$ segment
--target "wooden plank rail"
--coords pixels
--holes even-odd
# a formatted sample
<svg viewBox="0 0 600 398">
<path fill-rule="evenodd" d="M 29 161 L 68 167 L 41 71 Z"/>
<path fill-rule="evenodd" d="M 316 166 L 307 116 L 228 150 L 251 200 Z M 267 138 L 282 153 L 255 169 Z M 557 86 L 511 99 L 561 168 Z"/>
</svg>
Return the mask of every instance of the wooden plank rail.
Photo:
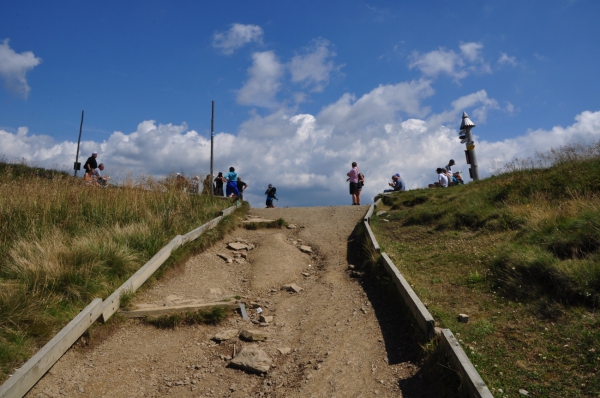
<svg viewBox="0 0 600 398">
<path fill-rule="evenodd" d="M 100 298 L 95 299 L 28 361 L 0 386 L 0 398 L 23 397 L 89 327 L 97 320 L 105 322 L 120 308 L 120 298 L 123 293 L 136 290 L 168 259 L 173 251 L 185 244 L 196 239 L 204 232 L 215 227 L 225 216 L 231 214 L 239 205 L 239 201 L 236 204 L 220 212 L 219 216 L 184 235 L 179 235 L 174 238 L 111 295 L 104 301 Z M 233 307 L 239 304 L 226 304 Z"/>
<path fill-rule="evenodd" d="M 94 323 L 101 313 L 102 299 L 96 298 L 43 347 L 8 379 L 0 388 L 0 397 L 5 398 L 19 398 L 24 396 L 39 380 L 64 354 L 90 326 Z"/>
<path fill-rule="evenodd" d="M 435 333 L 435 322 L 432 316 L 401 273 L 400 272 L 386 253 L 382 253 L 384 267 L 392 279 L 407 306 L 415 318 L 421 329 L 429 338 L 433 338 Z"/>
<path fill-rule="evenodd" d="M 453 367 L 460 373 L 461 377 L 467 388 L 469 397 L 482 398 L 493 398 L 491 393 L 455 337 L 449 329 L 442 329 L 440 337 L 445 351 Z M 381 253 L 385 270 L 391 277 L 408 308 L 413 315 L 422 331 L 430 338 L 435 337 L 435 321 L 407 281 L 386 253 Z M 369 239 L 372 243 L 376 251 L 381 252 L 381 249 L 369 225 L 375 207 L 381 204 L 381 197 L 371 206 L 363 219 Z"/>
</svg>

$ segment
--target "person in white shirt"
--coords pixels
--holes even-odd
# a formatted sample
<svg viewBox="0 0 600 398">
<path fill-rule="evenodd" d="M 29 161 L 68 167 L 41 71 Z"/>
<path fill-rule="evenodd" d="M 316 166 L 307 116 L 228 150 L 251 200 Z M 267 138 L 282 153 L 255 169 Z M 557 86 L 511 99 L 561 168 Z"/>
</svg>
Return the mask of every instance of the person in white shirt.
<svg viewBox="0 0 600 398">
<path fill-rule="evenodd" d="M 438 181 L 433 184 L 429 184 L 429 188 L 447 188 L 449 180 L 446 174 L 445 175 L 446 171 L 444 168 L 437 168 L 436 171 L 438 174 Z"/>
</svg>

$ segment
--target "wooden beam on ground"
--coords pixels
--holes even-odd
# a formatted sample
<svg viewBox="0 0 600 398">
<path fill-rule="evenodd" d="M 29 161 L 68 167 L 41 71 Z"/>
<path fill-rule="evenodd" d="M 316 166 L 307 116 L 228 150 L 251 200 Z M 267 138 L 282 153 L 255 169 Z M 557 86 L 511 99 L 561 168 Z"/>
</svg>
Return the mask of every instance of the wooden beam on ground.
<svg viewBox="0 0 600 398">
<path fill-rule="evenodd" d="M 229 207 L 226 209 L 223 210 L 218 214 L 223 217 L 232 213 L 237 207 L 237 203 L 236 201 L 236 205 Z"/>
<path fill-rule="evenodd" d="M 493 396 L 464 351 L 450 329 L 442 329 L 442 344 L 446 351 L 453 367 L 460 373 L 462 381 L 466 384 L 469 397 L 486 398 L 493 398 Z"/>
<path fill-rule="evenodd" d="M 363 219 L 364 219 L 365 222 L 369 222 L 371 218 L 374 211 L 375 204 L 371 204 L 366 214 Z"/>
<path fill-rule="evenodd" d="M 30 359 L 0 386 L 0 397 L 5 398 L 18 398 L 23 397 L 64 354 L 101 314 L 102 303 L 102 299 L 96 298 Z"/>
<path fill-rule="evenodd" d="M 419 326 L 428 338 L 432 338 L 434 336 L 435 328 L 435 322 L 432 316 L 406 280 L 386 253 L 382 253 L 383 260 L 385 269 L 392 279 L 407 306 L 417 322 Z"/>
<path fill-rule="evenodd" d="M 195 311 L 200 309 L 216 307 L 220 306 L 235 309 L 239 308 L 241 304 L 230 302 L 213 302 L 209 303 L 189 304 L 177 306 L 161 306 L 128 311 L 119 311 L 120 314 L 128 318 L 140 318 L 148 316 L 156 316 L 168 314 L 172 314 Z"/>
<path fill-rule="evenodd" d="M 381 249 L 371 229 L 368 221 L 364 221 L 365 226 L 369 237 L 374 247 L 377 252 L 380 252 Z"/>
</svg>

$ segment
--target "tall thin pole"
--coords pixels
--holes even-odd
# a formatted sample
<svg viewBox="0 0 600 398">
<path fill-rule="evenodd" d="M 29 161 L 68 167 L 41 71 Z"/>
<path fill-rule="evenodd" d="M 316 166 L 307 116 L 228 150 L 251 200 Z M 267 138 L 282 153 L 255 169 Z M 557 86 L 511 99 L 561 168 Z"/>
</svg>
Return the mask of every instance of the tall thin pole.
<svg viewBox="0 0 600 398">
<path fill-rule="evenodd" d="M 211 127 L 211 149 L 210 168 L 211 182 L 210 186 L 212 187 L 212 179 L 214 175 L 213 171 L 214 145 L 214 110 L 215 104 L 213 100 L 212 102 L 212 106 Z M 209 190 L 211 191 L 210 195 L 213 196 L 214 194 L 213 189 Z"/>
<path fill-rule="evenodd" d="M 80 145 L 81 136 L 82 132 L 82 127 L 84 119 L 84 110 L 82 110 L 81 120 L 79 134 L 78 143 L 77 147 L 76 160 L 74 166 L 74 177 L 77 177 L 77 172 L 79 168 L 78 160 Z"/>
</svg>

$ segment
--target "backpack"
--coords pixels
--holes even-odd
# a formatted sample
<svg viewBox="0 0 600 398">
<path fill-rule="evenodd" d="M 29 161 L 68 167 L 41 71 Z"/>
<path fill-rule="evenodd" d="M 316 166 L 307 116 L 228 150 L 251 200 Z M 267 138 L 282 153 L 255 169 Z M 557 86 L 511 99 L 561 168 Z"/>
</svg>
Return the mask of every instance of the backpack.
<svg viewBox="0 0 600 398">
<path fill-rule="evenodd" d="M 276 187 L 273 187 L 268 190 L 267 191 L 266 193 L 268 197 L 277 198 L 275 197 L 276 193 Z"/>
</svg>

